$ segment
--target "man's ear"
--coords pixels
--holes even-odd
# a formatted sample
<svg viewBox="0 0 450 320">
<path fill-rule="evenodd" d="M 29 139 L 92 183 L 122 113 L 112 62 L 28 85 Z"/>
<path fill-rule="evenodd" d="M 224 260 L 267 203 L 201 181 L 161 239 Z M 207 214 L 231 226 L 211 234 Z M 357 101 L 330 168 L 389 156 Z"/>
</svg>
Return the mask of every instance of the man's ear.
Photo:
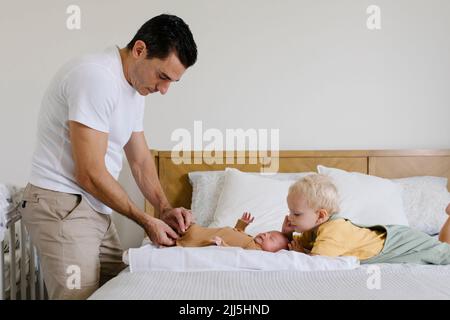
<svg viewBox="0 0 450 320">
<path fill-rule="evenodd" d="M 317 223 L 322 223 L 328 220 L 329 216 L 328 212 L 326 212 L 328 211 L 324 209 L 320 209 L 317 211 L 318 213 Z"/>
<path fill-rule="evenodd" d="M 132 51 L 132 53 L 133 57 L 137 58 L 141 56 L 142 55 L 144 55 L 145 58 L 147 54 L 147 48 L 145 42 L 144 42 L 141 40 L 137 40 L 134 45 Z"/>
</svg>

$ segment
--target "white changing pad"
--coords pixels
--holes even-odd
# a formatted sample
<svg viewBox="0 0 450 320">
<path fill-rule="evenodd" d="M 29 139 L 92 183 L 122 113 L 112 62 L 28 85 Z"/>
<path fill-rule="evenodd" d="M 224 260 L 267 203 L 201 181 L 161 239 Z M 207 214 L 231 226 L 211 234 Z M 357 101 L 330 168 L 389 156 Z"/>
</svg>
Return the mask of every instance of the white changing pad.
<svg viewBox="0 0 450 320">
<path fill-rule="evenodd" d="M 285 270 L 308 271 L 331 270 L 346 270 L 353 269 L 359 266 L 359 260 L 355 257 L 340 257 L 334 258 L 322 256 L 311 256 L 297 252 L 284 250 L 279 251 L 275 253 L 257 250 L 246 250 L 235 247 L 223 247 L 211 246 L 198 248 L 182 247 L 158 248 L 150 244 L 137 248 L 132 248 L 125 252 L 123 259 L 125 263 L 129 265 L 131 273 L 149 271 L 176 271 L 180 272 L 201 271 L 238 271 L 242 270 L 251 271 L 276 271 Z"/>
</svg>

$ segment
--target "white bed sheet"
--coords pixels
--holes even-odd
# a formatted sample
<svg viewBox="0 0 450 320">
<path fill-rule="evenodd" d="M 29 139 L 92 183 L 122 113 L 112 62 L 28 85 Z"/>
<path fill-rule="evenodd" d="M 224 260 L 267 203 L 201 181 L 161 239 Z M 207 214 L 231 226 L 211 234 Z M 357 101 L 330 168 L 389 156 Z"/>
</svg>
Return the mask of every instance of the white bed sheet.
<svg viewBox="0 0 450 320">
<path fill-rule="evenodd" d="M 123 272 L 100 288 L 89 299 L 149 299 L 172 300 L 280 300 L 303 299 L 450 299 L 450 266 L 441 266 L 402 264 L 380 264 L 378 265 L 364 265 L 352 270 L 320 271 L 219 271 L 197 272 L 152 271 L 135 273 Z M 373 278 L 378 271 L 380 278 L 380 288 L 368 288 L 374 285 Z"/>
</svg>

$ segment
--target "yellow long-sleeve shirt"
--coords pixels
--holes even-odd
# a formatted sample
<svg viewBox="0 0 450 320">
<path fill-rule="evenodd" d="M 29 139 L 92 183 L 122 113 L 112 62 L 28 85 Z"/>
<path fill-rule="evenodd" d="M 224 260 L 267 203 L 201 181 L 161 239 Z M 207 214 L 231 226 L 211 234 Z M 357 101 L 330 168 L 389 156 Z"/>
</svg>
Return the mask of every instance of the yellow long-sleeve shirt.
<svg viewBox="0 0 450 320">
<path fill-rule="evenodd" d="M 297 238 L 305 249 L 310 250 L 311 254 L 330 256 L 334 257 L 341 256 L 355 256 L 362 260 L 370 258 L 379 254 L 384 246 L 386 236 L 386 232 L 381 230 L 374 230 L 367 228 L 359 227 L 344 219 L 334 219 L 326 222 L 318 226 L 316 230 L 311 230 L 303 233 Z"/>
</svg>

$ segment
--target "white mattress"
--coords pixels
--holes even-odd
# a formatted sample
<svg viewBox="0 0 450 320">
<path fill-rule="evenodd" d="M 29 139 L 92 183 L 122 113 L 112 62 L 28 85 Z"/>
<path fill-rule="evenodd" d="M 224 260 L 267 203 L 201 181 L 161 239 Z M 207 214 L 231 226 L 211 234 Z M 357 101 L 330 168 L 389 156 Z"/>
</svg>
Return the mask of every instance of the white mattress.
<svg viewBox="0 0 450 320">
<path fill-rule="evenodd" d="M 230 271 L 189 272 L 155 271 L 133 273 L 123 272 L 100 288 L 89 299 L 121 299 L 202 300 L 206 299 L 217 300 L 223 299 L 230 300 L 280 300 L 303 299 L 450 299 L 450 266 L 412 265 L 408 264 L 400 265 L 380 264 L 380 289 L 368 289 L 367 282 L 374 273 L 368 273 L 370 266 L 365 265 L 353 270 L 320 271 Z"/>
</svg>

